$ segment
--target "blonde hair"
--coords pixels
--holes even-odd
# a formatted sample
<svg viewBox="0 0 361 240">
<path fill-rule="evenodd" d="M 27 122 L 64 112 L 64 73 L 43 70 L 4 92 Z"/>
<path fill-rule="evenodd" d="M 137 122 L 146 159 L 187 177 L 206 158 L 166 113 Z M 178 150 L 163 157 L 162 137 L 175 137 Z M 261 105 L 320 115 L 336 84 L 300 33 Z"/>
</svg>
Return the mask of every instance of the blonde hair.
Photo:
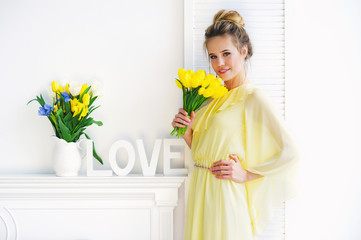
<svg viewBox="0 0 361 240">
<path fill-rule="evenodd" d="M 245 44 L 248 50 L 245 59 L 245 61 L 249 59 L 253 54 L 252 44 L 246 31 L 244 28 L 245 24 L 242 17 L 237 11 L 231 10 L 226 10 L 222 9 L 215 14 L 213 18 L 213 22 L 205 31 L 205 40 L 203 46 L 205 54 L 207 51 L 207 43 L 209 39 L 213 37 L 225 35 L 229 35 L 232 39 L 239 52 Z"/>
</svg>

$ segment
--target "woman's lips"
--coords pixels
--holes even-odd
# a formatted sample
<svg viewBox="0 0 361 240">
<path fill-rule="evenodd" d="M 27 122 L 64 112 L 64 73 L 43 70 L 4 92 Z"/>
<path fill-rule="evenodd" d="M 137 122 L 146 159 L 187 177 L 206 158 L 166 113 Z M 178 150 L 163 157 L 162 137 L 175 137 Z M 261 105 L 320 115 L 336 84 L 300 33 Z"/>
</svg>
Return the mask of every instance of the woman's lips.
<svg viewBox="0 0 361 240">
<path fill-rule="evenodd" d="M 223 69 L 219 71 L 219 74 L 224 74 L 228 72 L 230 70 L 228 69 Z"/>
</svg>

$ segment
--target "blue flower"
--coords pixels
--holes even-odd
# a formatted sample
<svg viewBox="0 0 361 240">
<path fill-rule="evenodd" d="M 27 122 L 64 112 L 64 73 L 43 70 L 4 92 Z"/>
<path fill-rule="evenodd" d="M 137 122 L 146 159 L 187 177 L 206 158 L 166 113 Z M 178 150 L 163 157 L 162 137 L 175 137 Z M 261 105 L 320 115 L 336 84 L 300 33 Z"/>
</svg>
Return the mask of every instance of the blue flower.
<svg viewBox="0 0 361 240">
<path fill-rule="evenodd" d="M 65 102 L 69 102 L 71 99 L 68 93 L 67 92 L 63 92 L 61 93 L 64 98 Z"/>
<path fill-rule="evenodd" d="M 45 104 L 44 107 L 39 107 L 38 114 L 42 116 L 49 116 L 52 110 L 54 110 L 54 108 L 47 104 Z"/>
</svg>

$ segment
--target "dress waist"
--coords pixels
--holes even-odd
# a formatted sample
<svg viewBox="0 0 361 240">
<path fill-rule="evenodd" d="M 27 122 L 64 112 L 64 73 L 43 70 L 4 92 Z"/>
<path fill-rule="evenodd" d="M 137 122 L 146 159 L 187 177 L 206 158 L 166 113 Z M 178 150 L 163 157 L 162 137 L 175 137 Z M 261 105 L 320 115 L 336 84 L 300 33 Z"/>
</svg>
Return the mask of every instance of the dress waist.
<svg viewBox="0 0 361 240">
<path fill-rule="evenodd" d="M 201 165 L 200 164 L 194 163 L 194 166 L 200 168 L 209 169 L 209 167 Z"/>
</svg>

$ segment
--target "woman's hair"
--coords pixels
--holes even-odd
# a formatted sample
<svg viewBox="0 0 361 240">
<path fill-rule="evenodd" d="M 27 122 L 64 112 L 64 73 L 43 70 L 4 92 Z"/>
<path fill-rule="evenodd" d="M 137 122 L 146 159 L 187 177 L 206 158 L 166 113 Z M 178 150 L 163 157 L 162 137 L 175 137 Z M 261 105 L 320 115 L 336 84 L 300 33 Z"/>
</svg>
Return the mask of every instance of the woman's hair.
<svg viewBox="0 0 361 240">
<path fill-rule="evenodd" d="M 229 35 L 233 41 L 238 50 L 240 51 L 244 45 L 247 45 L 248 51 L 245 60 L 248 60 L 253 54 L 253 49 L 248 35 L 244 27 L 245 25 L 243 19 L 237 11 L 231 10 L 226 10 L 222 9 L 216 13 L 213 19 L 213 23 L 205 30 L 205 39 L 203 47 L 206 53 L 206 46 L 209 39 L 213 37 L 225 35 Z"/>
</svg>

